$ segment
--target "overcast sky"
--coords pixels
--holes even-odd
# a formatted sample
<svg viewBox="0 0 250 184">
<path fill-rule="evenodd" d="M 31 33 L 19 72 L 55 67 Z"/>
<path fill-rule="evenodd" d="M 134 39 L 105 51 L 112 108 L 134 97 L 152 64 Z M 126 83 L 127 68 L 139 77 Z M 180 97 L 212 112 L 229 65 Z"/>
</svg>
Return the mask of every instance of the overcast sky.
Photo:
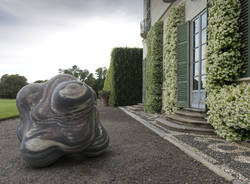
<svg viewBox="0 0 250 184">
<path fill-rule="evenodd" d="M 81 69 L 88 69 L 93 74 L 98 67 L 109 66 L 111 48 L 120 46 L 137 47 L 142 47 L 139 24 L 142 17 L 143 0 L 0 0 L 0 77 L 5 74 L 16 74 L 23 75 L 31 82 L 48 79 L 57 74 L 59 68 L 65 69 L 77 64 Z"/>
</svg>

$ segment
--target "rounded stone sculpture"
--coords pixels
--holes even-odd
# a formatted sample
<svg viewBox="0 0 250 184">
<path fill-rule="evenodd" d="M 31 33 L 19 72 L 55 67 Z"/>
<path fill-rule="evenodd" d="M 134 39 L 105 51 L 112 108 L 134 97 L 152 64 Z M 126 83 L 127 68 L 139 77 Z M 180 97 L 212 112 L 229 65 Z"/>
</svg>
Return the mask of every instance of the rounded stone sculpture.
<svg viewBox="0 0 250 184">
<path fill-rule="evenodd" d="M 21 143 L 20 148 L 23 159 L 33 167 L 43 167 L 51 164 L 63 155 L 77 153 L 90 157 L 98 156 L 104 152 L 108 146 L 109 142 L 109 138 L 106 131 L 99 120 L 99 114 L 96 105 L 96 95 L 92 88 L 87 85 L 86 84 L 76 80 L 73 76 L 67 75 L 58 75 L 45 83 L 41 84 L 36 83 L 27 85 L 20 90 L 17 96 L 16 102 L 20 115 L 20 121 L 17 127 L 17 137 Z"/>
</svg>

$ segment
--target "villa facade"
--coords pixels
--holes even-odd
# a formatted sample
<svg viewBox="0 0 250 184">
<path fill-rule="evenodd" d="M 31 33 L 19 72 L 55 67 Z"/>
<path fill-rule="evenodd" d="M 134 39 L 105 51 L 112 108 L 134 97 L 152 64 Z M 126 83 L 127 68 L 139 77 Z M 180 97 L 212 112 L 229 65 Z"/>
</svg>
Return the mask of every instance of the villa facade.
<svg viewBox="0 0 250 184">
<path fill-rule="evenodd" d="M 177 46 L 177 100 L 178 108 L 190 108 L 206 110 L 206 93 L 205 86 L 207 77 L 206 70 L 206 58 L 207 36 L 207 31 L 209 12 L 207 0 L 144 0 L 144 15 L 143 20 L 141 23 L 141 36 L 143 39 L 143 76 L 144 80 L 143 85 L 143 100 L 145 103 L 146 97 L 146 91 L 145 87 L 147 54 L 147 34 L 151 27 L 155 25 L 156 22 L 161 21 L 163 22 L 163 37 L 165 38 L 166 36 L 167 23 L 172 10 L 184 3 L 185 17 L 185 21 L 182 25 L 178 25 Z M 248 0 L 239 0 L 241 9 L 240 18 L 241 43 L 243 47 L 240 49 L 241 59 L 244 63 L 242 67 L 245 71 L 236 81 L 246 81 L 249 83 L 250 72 L 249 49 L 248 45 L 249 39 L 249 31 L 248 27 L 249 21 L 249 17 L 248 10 L 249 12 Z M 164 111 L 166 89 L 170 86 L 164 86 L 166 78 L 163 77 L 162 94 L 162 108 Z M 163 74 L 164 72 L 164 60 L 167 54 L 164 48 L 166 39 L 163 40 Z"/>
</svg>

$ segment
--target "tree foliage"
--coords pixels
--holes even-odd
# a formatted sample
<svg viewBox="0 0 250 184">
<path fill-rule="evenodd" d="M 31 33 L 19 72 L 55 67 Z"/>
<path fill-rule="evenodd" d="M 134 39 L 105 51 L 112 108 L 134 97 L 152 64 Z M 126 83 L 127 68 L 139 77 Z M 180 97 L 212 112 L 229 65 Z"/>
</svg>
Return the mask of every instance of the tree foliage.
<svg viewBox="0 0 250 184">
<path fill-rule="evenodd" d="M 27 81 L 27 79 L 23 76 L 17 75 L 19 74 L 14 75 L 10 75 L 6 74 L 2 76 L 0 82 L 0 97 L 3 98 L 16 98 L 16 96 L 19 90 L 24 86 L 28 84 Z"/>
<path fill-rule="evenodd" d="M 102 90 L 104 86 L 104 82 L 106 78 L 107 70 L 107 68 L 105 67 L 101 67 L 97 68 L 95 72 L 96 72 L 96 77 L 97 75 L 96 82 L 96 88 L 98 92 Z"/>
<path fill-rule="evenodd" d="M 59 73 L 68 74 L 72 75 L 77 78 L 81 81 L 84 82 L 87 78 L 89 75 L 90 74 L 88 70 L 86 69 L 83 70 L 78 67 L 77 65 L 73 65 L 72 68 L 64 69 L 59 69 Z"/>
<path fill-rule="evenodd" d="M 107 70 L 107 68 L 105 67 L 100 67 L 96 69 L 96 73 L 97 79 L 102 79 L 103 80 L 104 79 L 105 81 Z"/>
<path fill-rule="evenodd" d="M 49 80 L 38 80 L 33 83 L 44 83 L 48 81 Z"/>
<path fill-rule="evenodd" d="M 72 75 L 81 81 L 84 82 L 95 90 L 95 91 L 98 95 L 98 91 L 102 90 L 103 89 L 104 81 L 106 76 L 107 70 L 105 67 L 100 67 L 96 69 L 96 74 L 97 78 L 95 78 L 93 73 L 91 73 L 86 69 L 82 69 L 76 65 L 74 65 L 70 68 L 66 69 L 59 69 L 59 73 L 67 74 Z"/>
</svg>

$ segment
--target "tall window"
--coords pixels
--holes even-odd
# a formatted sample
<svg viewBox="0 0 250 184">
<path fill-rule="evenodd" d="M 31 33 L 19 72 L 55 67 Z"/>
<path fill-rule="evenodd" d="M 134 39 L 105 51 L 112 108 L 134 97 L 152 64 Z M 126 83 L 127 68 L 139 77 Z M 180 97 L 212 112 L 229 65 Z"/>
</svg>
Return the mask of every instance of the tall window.
<svg viewBox="0 0 250 184">
<path fill-rule="evenodd" d="M 146 31 L 150 31 L 149 30 L 151 26 L 151 0 L 146 0 Z"/>
<path fill-rule="evenodd" d="M 207 17 L 207 12 L 205 11 L 195 19 L 192 21 L 193 31 L 193 63 L 193 90 L 200 90 L 204 89 L 205 81 L 206 77 L 205 64 L 206 63 L 205 58 L 205 52 L 207 41 L 206 37 Z"/>
</svg>

